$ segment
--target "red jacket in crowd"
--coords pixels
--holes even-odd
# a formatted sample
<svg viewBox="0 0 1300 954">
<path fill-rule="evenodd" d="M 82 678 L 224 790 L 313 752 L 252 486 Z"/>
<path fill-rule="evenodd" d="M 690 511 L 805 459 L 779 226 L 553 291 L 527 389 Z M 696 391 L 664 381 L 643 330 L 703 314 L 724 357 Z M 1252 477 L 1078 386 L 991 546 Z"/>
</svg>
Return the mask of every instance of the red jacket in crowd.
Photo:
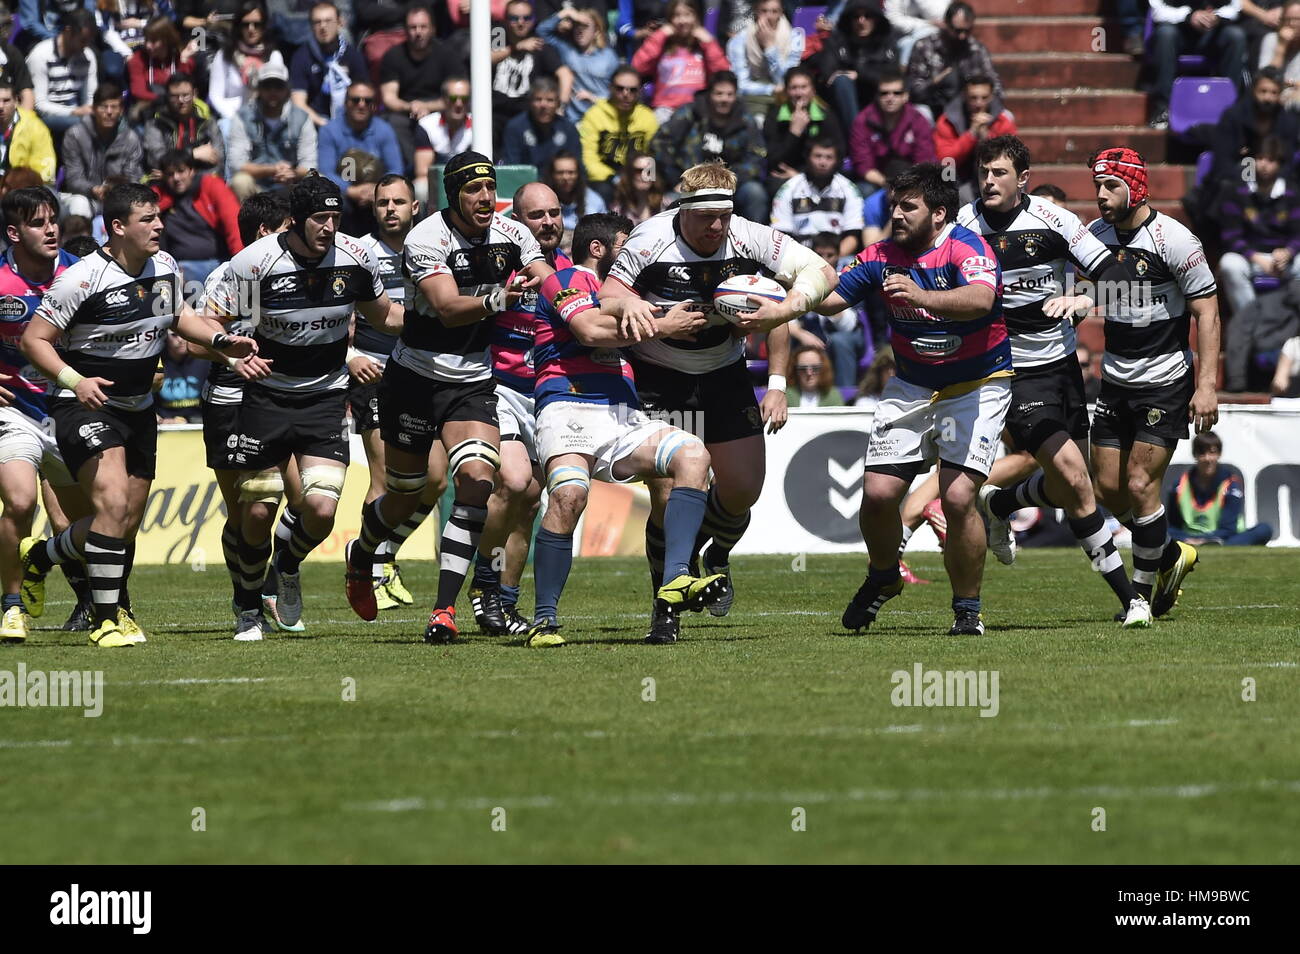
<svg viewBox="0 0 1300 954">
<path fill-rule="evenodd" d="M 223 240 L 231 257 L 244 248 L 238 228 L 239 202 L 232 190 L 217 175 L 207 174 L 199 177 L 199 186 L 194 199 L 195 210 Z M 154 184 L 153 190 L 158 196 L 159 213 L 164 214 L 175 205 L 175 198 L 159 186 Z"/>
</svg>

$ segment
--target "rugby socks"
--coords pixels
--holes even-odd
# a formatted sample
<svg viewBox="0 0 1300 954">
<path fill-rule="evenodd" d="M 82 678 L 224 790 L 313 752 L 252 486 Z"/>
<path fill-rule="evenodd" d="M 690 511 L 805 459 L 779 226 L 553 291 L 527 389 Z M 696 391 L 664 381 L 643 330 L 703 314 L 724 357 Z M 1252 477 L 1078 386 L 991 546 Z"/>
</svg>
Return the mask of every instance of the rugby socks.
<svg viewBox="0 0 1300 954">
<path fill-rule="evenodd" d="M 20 593 L 5 593 L 0 599 L 0 606 L 4 611 L 16 607 L 21 609 L 25 607 Z"/>
<path fill-rule="evenodd" d="M 60 568 L 66 580 L 76 596 L 79 603 L 89 599 L 89 588 L 84 564 L 79 560 L 73 560 L 60 564 Z"/>
<path fill-rule="evenodd" d="M 131 601 L 128 586 L 128 581 L 133 569 L 136 546 L 134 538 L 126 543 L 125 556 L 118 600 L 119 605 L 128 613 L 132 613 Z"/>
<path fill-rule="evenodd" d="M 389 536 L 390 552 L 394 558 L 409 536 L 432 514 L 437 513 L 439 506 L 438 502 L 428 503 L 421 502 L 418 508 L 400 525 L 393 530 Z"/>
<path fill-rule="evenodd" d="M 902 527 L 902 535 L 898 551 L 898 557 L 901 562 L 903 555 L 910 539 L 914 532 L 914 528 L 907 526 L 905 523 Z"/>
<path fill-rule="evenodd" d="M 484 554 L 480 550 L 475 557 L 474 573 L 471 586 L 476 589 L 485 590 L 498 589 L 500 585 L 500 571 L 493 567 L 493 558 Z"/>
<path fill-rule="evenodd" d="M 382 511 L 381 503 L 386 497 L 382 496 L 363 506 L 360 535 L 351 547 L 349 562 L 354 569 L 374 564 L 380 545 L 389 538 L 395 528 L 385 522 Z"/>
<path fill-rule="evenodd" d="M 869 583 L 882 588 L 887 587 L 897 582 L 901 577 L 901 571 L 896 562 L 892 567 L 881 569 L 869 565 L 867 579 Z"/>
<path fill-rule="evenodd" d="M 85 553 L 96 627 L 108 621 L 116 622 L 119 604 L 119 596 L 125 573 L 127 554 L 127 545 L 124 539 L 88 531 L 85 542 Z"/>
<path fill-rule="evenodd" d="M 953 596 L 951 603 L 951 607 L 955 616 L 959 616 L 965 614 L 972 614 L 978 616 L 981 612 L 981 597 L 975 597 L 971 598 Z"/>
<path fill-rule="evenodd" d="M 49 572 L 54 565 L 72 561 L 84 560 L 85 556 L 82 550 L 77 547 L 73 537 L 73 529 L 71 526 L 62 532 L 34 546 L 30 552 L 30 562 L 42 574 Z"/>
<path fill-rule="evenodd" d="M 301 562 L 326 538 L 313 536 L 306 526 L 305 521 L 299 520 L 293 529 L 287 544 L 277 536 L 275 543 L 275 566 L 278 572 L 294 574 L 299 573 Z"/>
<path fill-rule="evenodd" d="M 536 534 L 534 572 L 536 588 L 534 622 L 539 623 L 549 619 L 558 619 L 558 602 L 572 567 L 573 555 L 573 534 L 557 534 L 543 528 Z"/>
<path fill-rule="evenodd" d="M 233 590 L 237 597 L 240 586 L 241 575 L 239 557 L 239 544 L 240 536 L 238 527 L 227 522 L 223 527 L 221 542 L 224 560 L 231 579 Z"/>
<path fill-rule="evenodd" d="M 1126 609 L 1137 593 L 1129 579 L 1121 557 L 1114 543 L 1112 535 L 1099 511 L 1095 510 L 1083 518 L 1069 518 L 1068 523 L 1079 544 L 1092 563 L 1093 568 L 1099 572 L 1121 602 L 1122 607 Z"/>
<path fill-rule="evenodd" d="M 383 540 L 374 551 L 372 563 L 372 577 L 376 582 L 384 580 L 386 564 L 392 560 L 393 554 L 393 547 L 390 540 Z"/>
<path fill-rule="evenodd" d="M 515 585 L 499 584 L 499 591 L 503 609 L 507 611 L 514 610 L 517 606 L 520 593 L 520 585 Z"/>
<path fill-rule="evenodd" d="M 443 537 L 437 600 L 434 608 L 453 608 L 467 575 L 487 518 L 487 507 L 468 506 L 457 502 L 453 504 L 452 512 Z"/>
<path fill-rule="evenodd" d="M 689 567 L 694 551 L 694 544 L 705 516 L 709 496 L 702 490 L 684 487 L 676 487 L 671 491 L 665 511 L 663 577 L 667 582 L 690 573 Z"/>
<path fill-rule="evenodd" d="M 1162 555 L 1169 541 L 1167 518 L 1162 504 L 1152 514 L 1134 517 L 1132 533 L 1133 568 L 1133 582 L 1135 591 L 1145 599 L 1150 600 L 1157 573 L 1161 569 Z"/>
<path fill-rule="evenodd" d="M 1050 509 L 1056 509 L 1059 505 L 1048 497 L 1045 485 L 1045 476 L 1041 471 L 1011 487 L 997 490 L 992 494 L 989 502 L 991 512 L 1000 518 L 1005 519 L 1018 510 L 1031 507 Z"/>
<path fill-rule="evenodd" d="M 652 584 L 652 593 L 656 593 L 662 587 L 664 580 L 664 569 L 665 549 L 664 528 L 653 523 L 653 519 L 648 517 L 645 529 L 645 549 L 649 566 Z"/>
<path fill-rule="evenodd" d="M 705 557 L 705 562 L 712 567 L 728 566 L 730 553 L 745 532 L 750 522 L 751 513 L 748 509 L 741 515 L 732 514 L 722 505 L 715 485 L 709 492 L 704 516 L 696 540 L 696 553 L 707 539 L 713 538 Z"/>
<path fill-rule="evenodd" d="M 239 578 L 236 585 L 235 599 L 241 611 L 260 608 L 263 584 L 270 577 L 267 573 L 267 564 L 271 555 L 272 543 L 269 539 L 263 542 L 254 544 L 249 542 L 241 536 L 237 548 L 239 571 Z"/>
<path fill-rule="evenodd" d="M 301 521 L 301 514 L 290 505 L 286 505 L 281 513 L 274 532 L 274 539 L 278 545 L 287 545 L 294 531 L 299 525 Z"/>
</svg>

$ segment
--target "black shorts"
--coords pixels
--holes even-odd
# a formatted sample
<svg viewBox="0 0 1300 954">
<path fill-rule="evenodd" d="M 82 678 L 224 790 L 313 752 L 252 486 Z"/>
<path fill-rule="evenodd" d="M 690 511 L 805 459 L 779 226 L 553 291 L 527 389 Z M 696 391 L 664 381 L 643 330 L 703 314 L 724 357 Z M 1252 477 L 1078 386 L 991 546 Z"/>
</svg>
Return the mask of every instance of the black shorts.
<svg viewBox="0 0 1300 954">
<path fill-rule="evenodd" d="M 96 410 L 89 410 L 77 400 L 64 398 L 51 402 L 51 414 L 55 422 L 55 438 L 68 471 L 75 477 L 84 464 L 108 448 L 124 447 L 127 475 L 152 480 L 155 475 L 157 448 L 157 413 L 153 407 L 135 411 L 127 411 L 106 407 Z"/>
<path fill-rule="evenodd" d="M 293 455 L 326 458 L 346 465 L 349 461 L 349 437 L 346 419 L 346 391 L 342 389 L 298 394 L 254 386 L 245 387 L 239 411 L 239 434 L 226 468 L 242 471 L 258 471 L 278 466 Z"/>
<path fill-rule="evenodd" d="M 629 359 L 633 367 L 637 393 L 646 414 L 652 418 L 662 419 L 698 437 L 707 444 L 716 444 L 763 434 L 763 422 L 744 359 L 706 374 L 693 374 L 649 363 L 630 355 Z"/>
<path fill-rule="evenodd" d="M 233 449 L 238 444 L 240 404 L 219 404 L 205 401 L 201 404 L 203 431 L 207 468 L 215 470 L 223 470 L 230 469 L 230 456 Z"/>
<path fill-rule="evenodd" d="M 379 389 L 380 430 L 384 442 L 402 450 L 418 454 L 427 454 L 446 423 L 474 421 L 498 427 L 496 383 L 492 378 L 464 384 L 435 381 L 392 361 L 388 361 Z"/>
<path fill-rule="evenodd" d="M 359 434 L 380 427 L 379 396 L 380 380 L 365 384 L 361 384 L 351 381 L 348 391 L 348 402 L 354 426 Z"/>
<path fill-rule="evenodd" d="M 1012 399 L 1005 423 L 1016 448 L 1035 454 L 1052 434 L 1063 431 L 1073 440 L 1086 440 L 1090 432 L 1081 370 L 1074 356 L 1070 355 L 1058 361 L 1028 368 L 1016 368 L 1011 381 Z"/>
<path fill-rule="evenodd" d="M 1117 385 L 1103 379 L 1092 422 L 1092 443 L 1097 446 L 1129 448 L 1136 440 L 1171 449 L 1189 436 L 1189 405 L 1195 390 L 1194 375 L 1189 371 L 1181 381 L 1169 385 L 1126 387 Z"/>
</svg>

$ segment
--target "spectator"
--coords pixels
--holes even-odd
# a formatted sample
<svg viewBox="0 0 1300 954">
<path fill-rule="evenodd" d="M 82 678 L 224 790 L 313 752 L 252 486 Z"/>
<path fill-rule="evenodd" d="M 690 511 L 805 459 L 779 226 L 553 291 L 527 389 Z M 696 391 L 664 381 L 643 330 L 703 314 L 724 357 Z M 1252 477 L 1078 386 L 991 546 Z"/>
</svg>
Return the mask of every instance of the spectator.
<svg viewBox="0 0 1300 954">
<path fill-rule="evenodd" d="M 530 164 L 543 167 L 556 152 L 565 151 L 576 155 L 581 153 L 581 142 L 577 128 L 566 118 L 559 115 L 559 90 L 557 82 L 549 76 L 539 76 L 532 81 L 528 111 L 512 119 L 505 129 L 499 161 L 503 164 Z"/>
<path fill-rule="evenodd" d="M 561 97 L 567 118 L 576 125 L 594 104 L 609 96 L 610 84 L 619 63 L 617 54 L 607 46 L 605 25 L 601 16 L 593 9 L 571 10 L 566 9 L 542 23 L 538 29 L 541 36 L 554 46 L 564 66 L 571 75 L 570 95 Z"/>
<path fill-rule="evenodd" d="M 97 83 L 97 59 L 93 50 L 95 25 L 93 15 L 87 10 L 77 9 L 64 16 L 59 35 L 41 41 L 28 53 L 27 64 L 32 78 L 38 113 L 57 139 L 89 114 Z"/>
<path fill-rule="evenodd" d="M 581 216 L 607 211 L 606 204 L 602 196 L 594 190 L 588 188 L 577 155 L 561 152 L 555 155 L 544 169 L 541 181 L 550 186 L 560 200 L 566 234 L 561 247 L 569 247 L 572 232 Z"/>
<path fill-rule="evenodd" d="M 290 67 L 293 103 L 306 111 L 316 126 L 320 127 L 343 113 L 344 100 L 352 83 L 370 83 L 364 59 L 357 48 L 341 35 L 340 9 L 330 0 L 320 0 L 310 9 L 311 34 L 293 56 Z"/>
<path fill-rule="evenodd" d="M 893 27 L 898 45 L 900 66 L 908 64 L 913 47 L 920 39 L 938 33 L 943 23 L 943 14 L 951 0 L 885 0 L 884 7 L 886 15 Z"/>
<path fill-rule="evenodd" d="M 316 8 L 322 0 L 267 0 L 271 16 L 272 29 L 281 38 L 283 50 L 287 56 L 307 44 L 316 30 Z M 352 0 L 333 0 L 339 24 L 345 25 L 353 23 Z"/>
<path fill-rule="evenodd" d="M 126 67 L 134 52 L 143 45 L 145 28 L 153 17 L 162 12 L 155 0 L 119 0 L 115 2 L 98 3 L 92 10 L 102 42 L 97 45 L 97 54 L 99 58 L 100 79 L 109 79 L 123 86 L 127 84 Z"/>
<path fill-rule="evenodd" d="M 668 24 L 650 36 L 633 55 L 632 64 L 644 79 L 655 84 L 652 103 L 658 123 L 665 123 L 675 110 L 689 103 L 697 92 L 705 87 L 708 76 L 720 70 L 730 70 L 730 65 L 722 48 L 717 41 L 701 24 L 698 8 L 694 0 L 670 0 L 666 7 Z"/>
<path fill-rule="evenodd" d="M 528 110 L 533 80 L 544 77 L 558 82 L 559 102 L 568 103 L 572 94 L 574 77 L 572 70 L 563 63 L 556 47 L 535 33 L 535 17 L 529 0 L 511 0 L 506 9 L 505 44 L 492 51 L 493 73 L 493 110 L 494 140 L 499 142 L 508 123 Z"/>
<path fill-rule="evenodd" d="M 1076 356 L 1081 372 L 1084 384 L 1085 401 L 1089 404 L 1094 404 L 1100 395 L 1101 379 L 1096 370 L 1093 352 L 1085 345 L 1079 342 L 1076 349 Z"/>
<path fill-rule="evenodd" d="M 892 70 L 883 71 L 879 77 L 875 102 L 868 105 L 853 121 L 849 138 L 853 169 L 856 175 L 867 183 L 871 191 L 882 188 L 886 180 L 919 163 L 936 161 L 933 125 L 916 108 L 910 105 L 901 71 Z"/>
<path fill-rule="evenodd" d="M 196 111 L 194 79 L 184 73 L 176 73 L 167 80 L 165 103 L 145 126 L 143 142 L 147 169 L 160 171 L 162 158 L 167 152 L 178 149 L 184 151 L 192 157 L 199 171 L 203 173 L 216 171 L 224 177 L 226 148 L 217 117 L 201 118 Z"/>
<path fill-rule="evenodd" d="M 211 366 L 208 361 L 191 352 L 187 341 L 175 332 L 169 330 L 162 358 L 162 386 L 155 397 L 158 421 L 161 425 L 200 423 L 202 419 L 201 396 Z"/>
<path fill-rule="evenodd" d="M 965 80 L 962 98 L 951 103 L 935 124 L 935 153 L 940 161 L 951 160 L 955 165 L 957 180 L 964 190 L 961 199 L 962 203 L 974 200 L 975 152 L 979 144 L 987 139 L 1005 135 L 1014 135 L 1017 130 L 1013 115 L 1004 108 L 991 79 L 985 76 L 973 75 Z"/>
<path fill-rule="evenodd" d="M 467 29 L 469 25 L 470 0 L 447 0 L 446 4 L 451 22 L 455 29 Z M 491 6 L 491 20 L 499 22 L 504 18 L 508 0 L 490 0 Z"/>
<path fill-rule="evenodd" d="M 101 245 L 90 234 L 91 225 L 90 221 L 81 216 L 69 216 L 62 222 L 61 237 L 61 247 L 70 254 L 81 258 L 94 253 Z M 77 228 L 85 230 L 75 234 L 69 234 L 69 230 L 74 224 Z"/>
<path fill-rule="evenodd" d="M 618 14 L 616 32 L 618 43 L 626 58 L 652 34 L 664 25 L 666 4 L 665 0 L 632 0 L 631 4 L 620 2 L 618 6 Z"/>
<path fill-rule="evenodd" d="M 434 37 L 432 16 L 427 7 L 413 6 L 407 12 L 405 22 L 405 41 L 389 49 L 383 58 L 380 71 L 381 95 L 386 112 L 384 117 L 396 133 L 406 172 L 413 168 L 416 124 L 443 107 L 440 89 L 446 76 L 447 56 L 442 46 Z"/>
<path fill-rule="evenodd" d="M 849 307 L 831 316 L 823 316 L 815 312 L 808 312 L 789 325 L 793 344 L 811 346 L 826 351 L 833 371 L 834 384 L 838 387 L 853 387 L 857 380 L 858 370 L 862 361 L 872 356 L 874 351 L 863 332 L 858 309 Z M 841 236 L 834 232 L 821 232 L 811 240 L 812 250 L 834 269 L 844 259 L 840 254 Z"/>
<path fill-rule="evenodd" d="M 91 113 L 70 129 L 65 137 L 62 148 L 65 171 L 61 200 L 65 214 L 77 214 L 93 219 L 99 210 L 104 196 L 112 186 L 129 182 L 139 182 L 144 174 L 142 140 L 124 121 L 121 88 L 107 81 L 96 89 Z"/>
<path fill-rule="evenodd" d="M 1167 495 L 1165 510 L 1169 517 L 1169 534 L 1172 539 L 1185 541 L 1194 545 L 1217 544 L 1231 546 L 1264 546 L 1272 539 L 1273 529 L 1265 523 L 1246 528 L 1244 512 L 1244 486 L 1240 476 L 1221 462 L 1223 442 L 1212 430 L 1195 435 L 1192 448 L 1196 464 L 1184 473 Z"/>
<path fill-rule="evenodd" d="M 1220 280 L 1234 316 L 1241 315 L 1256 298 L 1253 279 L 1263 276 L 1283 282 L 1300 277 L 1300 197 L 1294 184 L 1279 174 L 1288 152 L 1277 137 L 1269 137 L 1262 142 L 1255 156 L 1253 181 L 1243 180 L 1224 197 L 1220 210 L 1223 246 L 1226 250 L 1219 263 Z"/>
<path fill-rule="evenodd" d="M 863 246 L 867 247 L 889 236 L 889 219 L 891 211 L 890 196 L 893 178 L 888 178 L 882 188 L 870 194 L 863 203 L 864 228 L 862 236 Z"/>
<path fill-rule="evenodd" d="M 845 145 L 843 128 L 825 102 L 815 96 L 812 72 L 801 66 L 787 71 L 784 80 L 784 102 L 776 104 L 769 110 L 763 128 L 767 146 L 767 172 L 766 185 L 770 194 L 774 195 L 784 182 L 803 171 L 809 141 L 827 134 L 835 140 L 843 153 Z"/>
<path fill-rule="evenodd" d="M 892 348 L 884 345 L 876 353 L 870 365 L 864 374 L 852 402 L 855 407 L 874 410 L 882 397 L 885 386 L 896 373 L 896 364 Z"/>
<path fill-rule="evenodd" d="M 740 181 L 735 196 L 736 211 L 743 217 L 760 223 L 769 217 L 769 199 L 761 181 L 765 154 L 763 138 L 754 120 L 746 114 L 738 102 L 736 76 L 729 71 L 720 71 L 710 76 L 706 90 L 697 96 L 694 102 L 679 109 L 666 124 L 660 127 L 651 144 L 659 169 L 668 182 L 676 183 L 687 168 L 708 161 L 723 160 Z"/>
<path fill-rule="evenodd" d="M 355 11 L 355 18 L 352 22 L 358 36 L 366 37 L 389 32 L 399 34 L 404 31 L 405 15 L 409 6 L 399 0 L 380 0 L 361 4 Z"/>
<path fill-rule="evenodd" d="M 1287 398 L 1300 397 L 1300 337 L 1292 337 L 1283 344 L 1270 389 L 1274 396 Z"/>
<path fill-rule="evenodd" d="M 182 150 L 173 150 L 162 159 L 162 179 L 153 188 L 159 199 L 158 206 L 165 227 L 160 246 L 176 259 L 183 270 L 185 281 L 203 283 L 213 270 L 243 249 L 238 226 L 239 202 L 232 190 L 216 175 L 200 173 L 192 157 Z"/>
<path fill-rule="evenodd" d="M 194 35 L 193 31 L 201 29 L 207 31 L 211 39 L 217 34 L 223 44 L 226 37 L 238 32 L 238 12 L 244 0 L 172 0 L 170 5 L 177 15 L 178 26 L 185 34 Z"/>
<path fill-rule="evenodd" d="M 986 76 L 992 81 L 995 95 L 1000 99 L 1004 92 L 987 48 L 974 37 L 975 13 L 969 4 L 958 0 L 945 10 L 943 26 L 938 33 L 922 38 L 915 45 L 908 63 L 907 84 L 910 99 L 913 105 L 923 110 L 931 121 L 942 115 L 950 103 L 959 97 L 968 76 Z"/>
<path fill-rule="evenodd" d="M 782 89 L 782 84 L 787 71 L 801 63 L 805 47 L 805 38 L 802 31 L 794 31 L 783 10 L 781 0 L 759 0 L 754 4 L 754 20 L 730 38 L 726 47 L 727 57 L 737 77 L 739 92 L 753 105 L 767 106 Z"/>
<path fill-rule="evenodd" d="M 50 131 L 34 112 L 20 106 L 12 80 L 0 76 L 0 175 L 7 175 L 11 169 L 26 168 L 36 171 L 45 185 L 54 185 L 58 164 Z"/>
<path fill-rule="evenodd" d="M 656 162 L 652 156 L 635 151 L 629 154 L 627 161 L 615 179 L 610 210 L 627 217 L 634 225 L 639 224 L 662 211 L 664 207 L 664 197 L 668 189 Z"/>
<path fill-rule="evenodd" d="M 96 5 L 96 0 L 18 0 L 17 9 L 18 18 L 21 22 L 21 29 L 15 40 L 20 50 L 28 52 L 41 41 L 54 38 L 60 33 L 62 17 L 71 11 L 80 8 L 92 12 Z M 10 26 L 12 29 L 12 16 Z"/>
<path fill-rule="evenodd" d="M 1052 183 L 1044 183 L 1031 190 L 1031 195 L 1045 198 L 1059 206 L 1065 206 L 1068 200 L 1068 196 L 1062 188 Z"/>
<path fill-rule="evenodd" d="M 24 110 L 33 111 L 35 107 L 35 96 L 31 77 L 25 59 L 19 50 L 6 41 L 12 32 L 12 15 L 7 8 L 0 6 L 0 82 L 6 82 L 10 84 L 17 98 L 18 105 Z"/>
<path fill-rule="evenodd" d="M 1277 136 L 1288 150 L 1294 152 L 1300 139 L 1300 114 L 1281 108 L 1280 101 L 1283 81 L 1280 73 L 1271 66 L 1260 70 L 1253 83 L 1249 95 L 1242 96 L 1220 116 L 1213 135 L 1214 159 L 1211 177 L 1216 184 L 1226 180 L 1239 181 L 1242 174 L 1241 162 L 1244 157 L 1257 151 L 1262 140 L 1269 135 Z"/>
<path fill-rule="evenodd" d="M 211 66 L 207 102 L 222 118 L 231 119 L 252 100 L 257 87 L 258 72 L 268 63 L 283 64 L 283 59 L 276 45 L 274 33 L 270 30 L 270 14 L 263 0 L 241 0 L 233 22 L 233 29 L 226 37 Z"/>
<path fill-rule="evenodd" d="M 1213 54 L 1218 63 L 1218 73 L 1232 80 L 1239 92 L 1245 92 L 1247 80 L 1246 66 L 1247 38 L 1244 29 L 1235 22 L 1239 12 L 1239 3 L 1218 4 L 1212 0 L 1195 0 L 1187 5 L 1173 6 L 1163 0 L 1149 0 L 1153 22 L 1152 56 L 1155 66 L 1154 88 L 1151 98 L 1151 128 L 1168 129 L 1168 111 L 1179 55 L 1188 53 Z"/>
<path fill-rule="evenodd" d="M 862 196 L 852 182 L 837 172 L 841 158 L 838 146 L 829 136 L 811 141 L 805 172 L 787 181 L 777 193 L 772 205 L 771 222 L 773 227 L 793 236 L 803 244 L 811 246 L 814 236 L 823 232 L 832 232 L 839 239 L 839 256 L 849 256 L 858 252 L 861 232 L 864 226 Z M 853 374 L 847 383 L 852 386 L 857 377 Z"/>
<path fill-rule="evenodd" d="M 858 116 L 860 104 L 874 99 L 877 77 L 883 69 L 898 68 L 899 57 L 891 25 L 876 0 L 853 0 L 845 8 L 839 19 L 837 28 L 823 44 L 821 50 L 809 57 L 806 65 L 816 76 L 820 92 L 835 108 L 842 125 L 846 127 Z"/>
<path fill-rule="evenodd" d="M 606 198 L 612 197 L 612 180 L 631 151 L 646 153 L 650 152 L 650 142 L 658 127 L 653 111 L 640 102 L 641 85 L 637 71 L 627 66 L 616 69 L 612 77 L 609 98 L 598 102 L 589 109 L 578 125 L 582 145 L 583 167 L 593 188 Z"/>
<path fill-rule="evenodd" d="M 317 166 L 318 134 L 307 112 L 289 101 L 288 72 L 282 61 L 268 61 L 259 69 L 255 97 L 239 110 L 232 123 L 228 154 L 231 187 L 241 201 L 258 192 L 274 188 L 288 188 Z"/>
<path fill-rule="evenodd" d="M 788 371 L 787 401 L 790 408 L 841 406 L 845 404 L 843 396 L 834 385 L 831 365 L 826 354 L 821 348 L 804 345 L 793 350 Z"/>
<path fill-rule="evenodd" d="M 1288 2 L 1281 12 L 1280 24 L 1275 31 L 1269 32 L 1262 37 L 1257 67 L 1271 67 L 1279 71 L 1284 85 L 1281 97 L 1282 105 L 1290 109 L 1300 109 L 1300 2 Z"/>
<path fill-rule="evenodd" d="M 194 56 L 198 48 L 194 41 L 182 48 L 181 36 L 170 18 L 164 15 L 157 15 L 150 19 L 144 31 L 144 41 L 132 54 L 126 66 L 130 94 L 133 101 L 131 113 L 137 123 L 143 120 L 165 93 L 167 80 L 174 74 L 194 75 Z M 193 89 L 191 84 L 191 103 Z"/>
<path fill-rule="evenodd" d="M 319 171 L 337 184 L 344 194 L 345 204 L 340 230 L 349 234 L 366 234 L 372 223 L 371 209 L 375 183 L 386 174 L 403 175 L 403 163 L 395 133 L 387 123 L 377 120 L 374 115 L 376 100 L 373 88 L 366 83 L 356 83 L 348 88 L 343 112 L 320 131 L 318 150 Z"/>
<path fill-rule="evenodd" d="M 428 199 L 420 194 L 420 183 L 427 182 L 430 171 L 434 166 L 471 147 L 472 137 L 472 118 L 469 113 L 470 84 L 464 77 L 450 77 L 444 81 L 442 91 L 443 109 L 421 119 L 415 133 L 414 165 L 418 199 L 425 205 Z"/>
</svg>

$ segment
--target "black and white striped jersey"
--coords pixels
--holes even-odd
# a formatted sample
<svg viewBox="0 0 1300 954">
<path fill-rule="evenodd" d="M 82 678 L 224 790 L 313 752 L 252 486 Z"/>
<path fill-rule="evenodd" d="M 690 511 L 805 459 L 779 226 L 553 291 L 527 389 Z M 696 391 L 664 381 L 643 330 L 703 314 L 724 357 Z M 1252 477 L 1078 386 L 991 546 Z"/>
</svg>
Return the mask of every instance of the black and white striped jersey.
<svg viewBox="0 0 1300 954">
<path fill-rule="evenodd" d="M 59 356 L 84 377 L 98 376 L 114 383 L 103 388 L 110 407 L 126 410 L 140 410 L 152 406 L 154 374 L 169 331 L 184 306 L 179 268 L 172 256 L 160 251 L 148 260 L 138 275 L 130 275 L 102 248 L 60 272 L 34 313 L 64 332 L 56 347 Z M 53 385 L 55 398 L 76 397 L 72 391 Z"/>
<path fill-rule="evenodd" d="M 1066 264 L 1071 261 L 1084 273 L 1092 273 L 1108 254 L 1107 248 L 1072 212 L 1038 196 L 1022 196 L 1022 201 L 1006 214 L 986 209 L 979 199 L 961 208 L 956 221 L 984 237 L 1000 261 L 1003 281 L 1002 311 L 1010 337 L 1014 367 L 1025 368 L 1052 363 L 1074 353 L 1077 345 L 1071 318 L 1050 318 L 1043 314 L 1043 303 L 1064 293 Z"/>
<path fill-rule="evenodd" d="M 368 250 L 355 238 L 336 232 L 334 245 L 318 262 L 300 260 L 289 247 L 289 233 L 274 233 L 256 241 L 235 256 L 230 263 L 231 280 L 215 289 L 224 299 L 213 302 L 217 313 L 250 318 L 260 355 L 273 363 L 271 375 L 254 383 L 275 390 L 299 393 L 340 389 L 347 387 L 346 355 L 351 314 L 357 302 L 372 301 L 385 292 L 378 267 Z"/>
<path fill-rule="evenodd" d="M 446 326 L 418 286 L 428 276 L 451 275 L 463 297 L 484 296 L 507 281 L 510 274 L 545 258 L 537 241 L 523 224 L 495 214 L 487 233 L 479 239 L 469 239 L 458 231 L 450 222 L 450 210 L 445 209 L 423 221 L 408 234 L 403 256 L 403 272 L 407 285 L 404 329 L 390 357 L 393 361 L 430 379 L 452 382 L 474 382 L 492 377 L 488 351 L 496 316 L 457 327 Z"/>
<path fill-rule="evenodd" d="M 1100 218 L 1087 227 L 1112 252 L 1128 276 L 1129 306 L 1122 310 L 1111 304 L 1105 315 L 1105 350 L 1102 363 L 1103 379 L 1122 386 L 1164 385 L 1179 382 L 1193 368 L 1189 340 L 1189 300 L 1214 295 L 1218 290 L 1200 241 L 1183 224 L 1165 214 L 1153 211 L 1144 224 L 1132 232 L 1120 232 Z"/>
<path fill-rule="evenodd" d="M 659 339 L 639 342 L 628 350 L 650 363 L 693 374 L 704 374 L 732 364 L 744 354 L 744 339 L 733 336 L 731 323 L 712 310 L 713 293 L 720 282 L 735 275 L 757 274 L 772 278 L 776 273 L 786 245 L 795 239 L 770 227 L 732 214 L 728 235 L 716 253 L 705 258 L 692 250 L 680 234 L 676 209 L 657 214 L 634 228 L 609 274 L 637 292 L 644 301 L 667 308 L 682 301 L 698 302 L 708 317 L 708 325 L 695 335 L 696 340 Z"/>
<path fill-rule="evenodd" d="M 368 249 L 378 265 L 385 289 L 390 300 L 401 304 L 405 304 L 405 283 L 402 272 L 402 251 L 395 250 L 373 233 L 358 238 L 359 242 Z M 381 365 L 385 364 L 398 340 L 398 335 L 390 334 L 376 330 L 363 316 L 357 314 L 352 346 Z"/>
<path fill-rule="evenodd" d="M 211 403 L 230 405 L 241 403 L 245 380 L 238 375 L 224 361 L 214 361 L 211 365 L 208 377 L 203 390 L 203 400 Z M 222 302 L 235 300 L 234 294 L 228 286 L 233 280 L 230 269 L 230 262 L 224 262 L 211 273 L 205 283 L 200 310 L 208 315 L 225 314 L 219 307 Z M 250 336 L 253 331 L 251 321 L 246 317 L 240 317 L 225 323 L 227 334 Z"/>
</svg>

